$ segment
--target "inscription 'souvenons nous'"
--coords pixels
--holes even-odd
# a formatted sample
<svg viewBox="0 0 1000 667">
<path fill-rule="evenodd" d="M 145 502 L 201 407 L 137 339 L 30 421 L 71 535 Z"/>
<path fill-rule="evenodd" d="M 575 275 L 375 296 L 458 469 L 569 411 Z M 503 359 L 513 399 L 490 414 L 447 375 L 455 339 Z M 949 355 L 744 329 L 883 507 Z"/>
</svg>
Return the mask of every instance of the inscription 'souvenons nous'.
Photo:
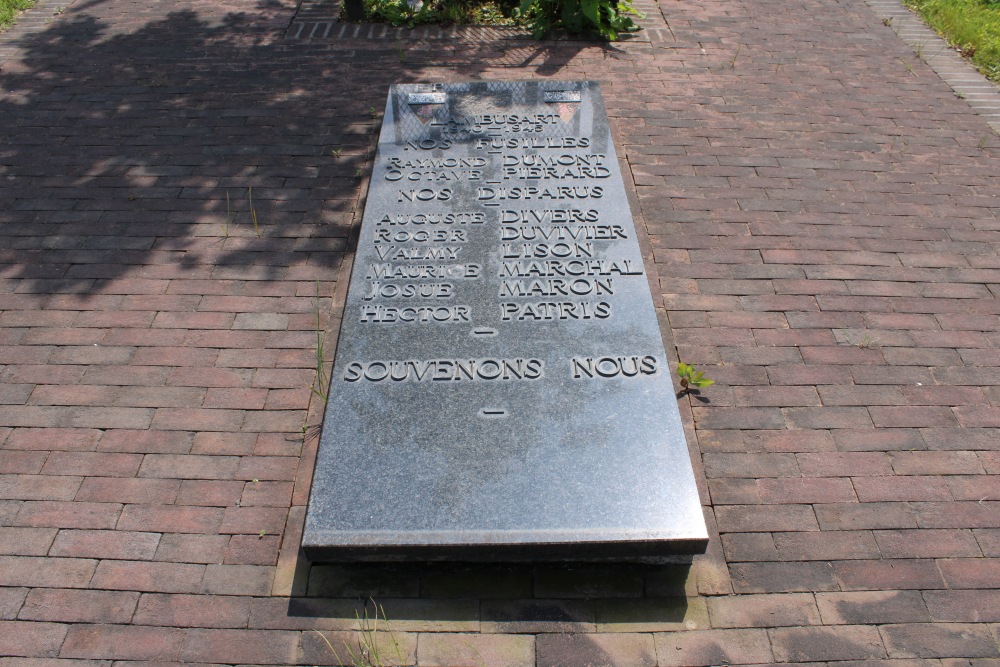
<svg viewBox="0 0 1000 667">
<path fill-rule="evenodd" d="M 474 187 L 476 200 L 492 211 L 388 212 L 377 221 L 374 237 L 375 262 L 368 265 L 359 321 L 368 324 L 436 325 L 474 322 L 472 307 L 441 303 L 455 298 L 461 284 L 477 284 L 490 278 L 479 258 L 462 256 L 472 231 L 498 225 L 497 305 L 501 322 L 527 322 L 604 320 L 612 317 L 616 278 L 644 275 L 642 264 L 630 259 L 607 257 L 601 243 L 629 238 L 624 225 L 601 223 L 601 213 L 595 208 L 544 208 L 508 209 L 493 213 L 502 201 L 601 200 L 606 190 L 600 185 L 541 185 L 543 181 L 597 180 L 611 177 L 604 153 L 511 153 L 506 151 L 585 150 L 593 145 L 589 136 L 513 137 L 490 136 L 476 139 L 474 149 L 485 151 L 489 156 L 452 157 L 448 155 L 392 157 L 385 162 L 384 180 L 415 185 L 397 190 L 397 202 L 408 206 L 439 205 L 456 197 L 450 184 L 487 181 Z M 543 376 L 544 361 L 535 359 L 487 359 L 483 360 L 375 361 L 349 363 L 344 377 L 345 381 L 533 380 Z M 405 150 L 444 151 L 452 147 L 459 136 L 504 133 L 537 133 L 561 122 L 560 114 L 485 114 L 433 122 L 442 129 L 443 138 L 406 142 Z M 658 365 L 654 356 L 573 357 L 570 375 L 575 379 L 631 377 L 655 374 Z M 498 187 L 502 180 L 529 181 L 524 185 Z"/>
<path fill-rule="evenodd" d="M 481 359 L 387 360 L 361 361 L 350 362 L 345 369 L 343 380 L 347 382 L 369 381 L 374 383 L 383 381 L 400 382 L 450 381 L 536 380 L 544 377 L 545 361 L 533 358 L 497 359 Z M 571 375 L 572 379 L 626 377 L 656 374 L 660 364 L 654 355 L 617 355 L 598 357 L 574 357 L 571 361 Z"/>
</svg>

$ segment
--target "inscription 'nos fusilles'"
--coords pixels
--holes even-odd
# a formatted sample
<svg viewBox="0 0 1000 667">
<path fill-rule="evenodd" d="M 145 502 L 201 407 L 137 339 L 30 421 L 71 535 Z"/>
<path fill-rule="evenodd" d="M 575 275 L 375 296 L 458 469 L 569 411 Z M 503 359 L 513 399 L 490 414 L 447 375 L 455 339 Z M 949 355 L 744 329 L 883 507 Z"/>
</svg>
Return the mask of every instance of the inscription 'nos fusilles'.
<svg viewBox="0 0 1000 667">
<path fill-rule="evenodd" d="M 571 362 L 572 377 L 576 379 L 591 378 L 608 378 L 620 376 L 629 377 L 634 377 L 638 375 L 654 375 L 657 371 L 658 364 L 655 356 L 647 355 L 645 356 L 607 356 L 595 358 L 588 357 L 582 358 L 573 358 Z"/>
<path fill-rule="evenodd" d="M 539 359 L 450 359 L 428 360 L 380 360 L 364 362 L 355 361 L 348 364 L 343 379 L 348 382 L 356 382 L 362 379 L 373 382 L 379 382 L 387 379 L 397 382 L 450 381 L 535 380 L 543 377 L 544 361 Z"/>
</svg>

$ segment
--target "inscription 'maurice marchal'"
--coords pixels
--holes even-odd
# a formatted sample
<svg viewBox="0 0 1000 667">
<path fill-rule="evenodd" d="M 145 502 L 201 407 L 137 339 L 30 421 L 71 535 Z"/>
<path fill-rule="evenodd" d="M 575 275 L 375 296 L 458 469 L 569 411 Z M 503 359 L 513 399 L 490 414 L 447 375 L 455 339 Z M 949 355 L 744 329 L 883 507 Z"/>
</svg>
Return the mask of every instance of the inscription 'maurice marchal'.
<svg viewBox="0 0 1000 667">
<path fill-rule="evenodd" d="M 305 552 L 312 560 L 391 559 L 626 558 L 703 550 L 707 536 L 661 338 L 599 88 L 596 83 L 547 81 L 401 85 L 390 90 L 341 330 L 303 541 Z"/>
</svg>

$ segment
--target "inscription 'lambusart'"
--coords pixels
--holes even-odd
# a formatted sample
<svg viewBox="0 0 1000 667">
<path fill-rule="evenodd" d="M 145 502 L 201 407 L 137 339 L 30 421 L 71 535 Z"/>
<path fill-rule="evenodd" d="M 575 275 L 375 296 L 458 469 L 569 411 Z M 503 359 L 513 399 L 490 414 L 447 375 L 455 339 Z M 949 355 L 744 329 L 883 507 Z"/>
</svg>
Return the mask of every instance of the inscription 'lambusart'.
<svg viewBox="0 0 1000 667">
<path fill-rule="evenodd" d="M 315 560 L 423 558 L 473 559 L 642 557 L 703 550 L 707 536 L 646 275 L 598 85 L 593 83 L 549 81 L 400 85 L 390 92 L 346 302 L 303 541 L 306 554 Z M 371 494 L 370 480 L 379 480 L 379 493 Z"/>
</svg>

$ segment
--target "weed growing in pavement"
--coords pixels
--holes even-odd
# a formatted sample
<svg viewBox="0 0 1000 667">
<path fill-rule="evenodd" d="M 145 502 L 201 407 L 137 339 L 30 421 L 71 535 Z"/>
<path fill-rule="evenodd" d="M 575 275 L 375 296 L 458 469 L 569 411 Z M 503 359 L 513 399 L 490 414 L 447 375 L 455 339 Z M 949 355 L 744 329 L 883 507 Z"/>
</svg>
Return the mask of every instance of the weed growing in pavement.
<svg viewBox="0 0 1000 667">
<path fill-rule="evenodd" d="M 735 53 L 729 61 L 729 67 L 734 69 L 736 65 L 736 62 L 740 53 L 742 46 L 742 42 L 738 42 L 738 44 Z"/>
<path fill-rule="evenodd" d="M 985 150 L 988 144 L 989 138 L 989 134 L 985 134 L 980 137 L 977 146 L 979 150 Z"/>
<path fill-rule="evenodd" d="M 335 158 L 340 158 L 343 152 L 343 147 L 338 147 L 331 150 L 331 155 Z"/>
<path fill-rule="evenodd" d="M 349 663 L 343 661 L 329 639 L 319 631 L 315 631 L 323 640 L 334 654 L 338 664 L 349 665 L 353 667 L 382 667 L 391 664 L 400 664 L 404 662 L 401 649 L 393 634 L 382 606 L 369 599 L 375 616 L 370 615 L 368 602 L 364 605 L 363 615 L 355 613 L 359 628 L 360 636 L 357 647 L 353 647 L 344 642 L 343 648 L 350 659 Z M 385 628 L 380 631 L 379 613 Z M 391 650 L 395 655 L 387 655 L 386 649 Z"/>
<path fill-rule="evenodd" d="M 893 18 L 891 17 L 886 17 L 882 19 L 882 24 L 887 27 L 891 27 L 893 23 Z"/>
<path fill-rule="evenodd" d="M 704 372 L 698 372 L 696 368 L 692 365 L 679 362 L 677 368 L 677 373 L 684 393 L 688 393 L 714 384 L 714 380 L 704 377 Z"/>
<path fill-rule="evenodd" d="M 263 232 L 258 223 L 257 213 L 253 204 L 252 191 L 252 187 L 250 187 L 248 191 L 249 204 L 253 228 L 255 235 L 259 238 L 263 238 Z"/>
<path fill-rule="evenodd" d="M 317 281 L 316 288 L 316 300 L 315 305 L 316 327 L 316 344 L 315 348 L 316 364 L 316 375 L 311 390 L 313 393 L 325 402 L 328 396 L 329 379 L 326 373 L 325 366 L 324 335 L 324 330 L 321 325 L 320 304 L 319 284 Z"/>
</svg>

